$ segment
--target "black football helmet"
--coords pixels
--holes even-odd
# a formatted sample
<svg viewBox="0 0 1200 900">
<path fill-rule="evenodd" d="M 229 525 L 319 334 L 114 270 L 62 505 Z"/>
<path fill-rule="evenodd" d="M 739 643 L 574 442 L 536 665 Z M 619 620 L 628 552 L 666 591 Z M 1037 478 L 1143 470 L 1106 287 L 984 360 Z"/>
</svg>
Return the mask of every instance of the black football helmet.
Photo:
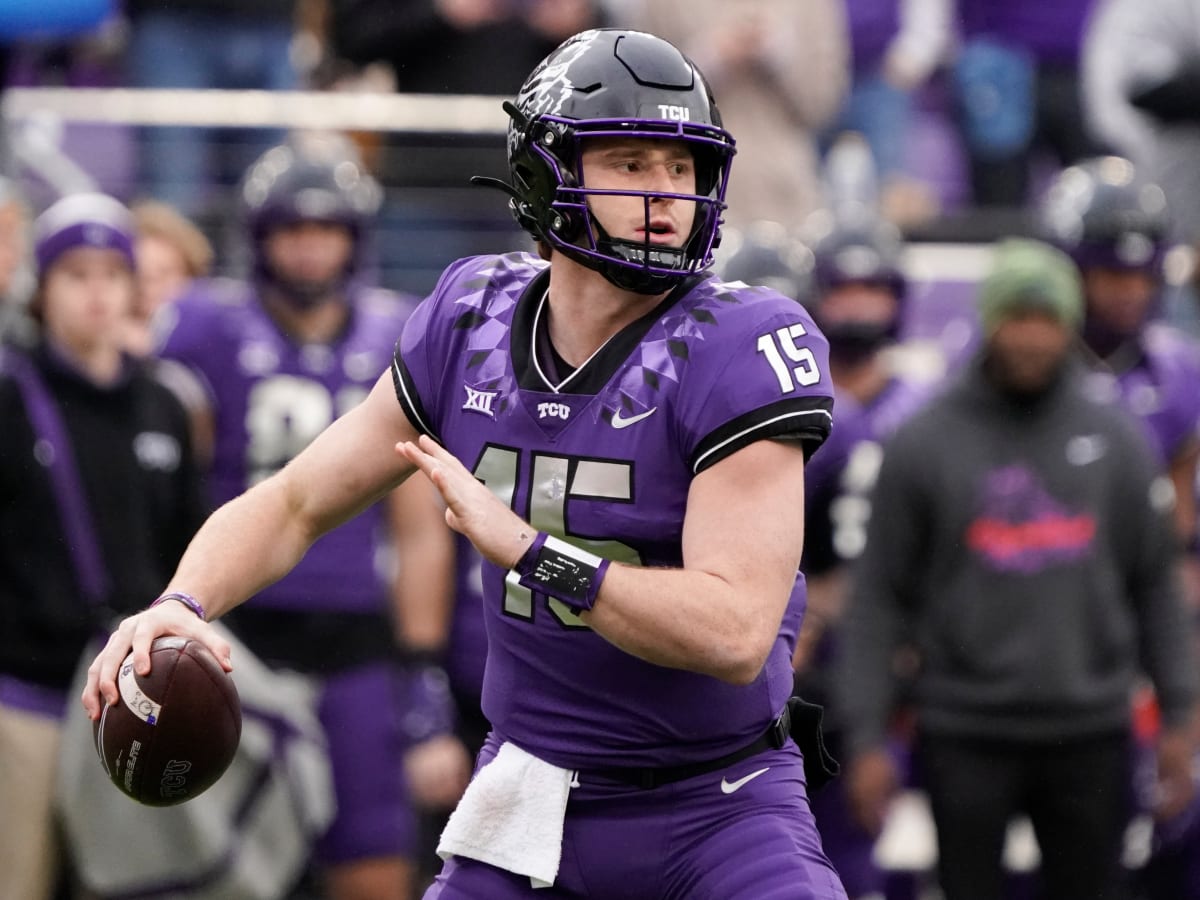
<svg viewBox="0 0 1200 900">
<path fill-rule="evenodd" d="M 779 222 L 761 221 L 726 234 L 714 266 L 716 272 L 724 281 L 766 286 L 801 304 L 809 304 L 814 286 L 814 257 L 812 251 L 795 237 Z"/>
<path fill-rule="evenodd" d="M 534 69 L 513 103 L 504 104 L 511 119 L 508 130 L 511 208 L 518 223 L 538 240 L 594 270 L 622 289 L 648 294 L 665 292 L 684 278 L 711 265 L 713 248 L 717 245 L 734 141 L 724 127 L 707 83 L 693 63 L 667 41 L 646 33 L 617 28 L 585 31 L 565 41 Z M 629 193 L 644 200 L 648 236 L 652 200 L 665 195 L 697 203 L 693 227 L 685 245 L 678 248 L 610 237 L 590 212 L 588 201 L 596 192 L 583 183 L 580 144 L 589 137 L 630 137 L 684 141 L 694 154 L 697 176 L 696 194 Z"/>
<path fill-rule="evenodd" d="M 352 235 L 354 250 L 346 269 L 339 278 L 342 283 L 351 277 L 363 262 L 366 229 L 381 205 L 382 192 L 378 183 L 364 168 L 352 143 L 340 135 L 308 134 L 299 135 L 265 152 L 248 170 L 242 181 L 241 194 L 243 217 L 251 237 L 255 275 L 280 287 L 285 296 L 300 302 L 327 291 L 329 285 L 299 285 L 287 283 L 272 272 L 265 255 L 263 243 L 267 235 L 277 228 L 302 222 L 323 222 L 344 225 Z"/>
<path fill-rule="evenodd" d="M 1139 176 L 1132 163 L 1122 157 L 1108 156 L 1091 159 L 1066 168 L 1058 174 L 1041 199 L 1038 210 L 1038 229 L 1042 236 L 1071 255 L 1081 269 L 1097 267 L 1119 270 L 1142 270 L 1160 278 L 1167 241 L 1167 200 L 1161 188 Z"/>
<path fill-rule="evenodd" d="M 841 219 L 818 214 L 810 224 L 809 241 L 814 253 L 815 298 L 812 305 L 813 317 L 830 343 L 830 354 L 850 362 L 868 356 L 884 345 L 898 338 L 903 317 L 907 283 L 902 266 L 904 243 L 900 231 L 886 220 L 874 215 L 855 215 Z M 822 315 L 822 301 L 830 291 L 848 284 L 862 284 L 883 287 L 896 298 L 896 312 L 888 322 L 831 321 Z"/>
<path fill-rule="evenodd" d="M 822 293 L 840 285 L 855 282 L 885 285 L 901 299 L 907 291 L 907 282 L 902 269 L 903 239 L 898 229 L 886 220 L 871 215 L 846 220 L 823 222 L 816 226 L 810 239 L 814 255 L 814 270 L 818 291 Z"/>
</svg>

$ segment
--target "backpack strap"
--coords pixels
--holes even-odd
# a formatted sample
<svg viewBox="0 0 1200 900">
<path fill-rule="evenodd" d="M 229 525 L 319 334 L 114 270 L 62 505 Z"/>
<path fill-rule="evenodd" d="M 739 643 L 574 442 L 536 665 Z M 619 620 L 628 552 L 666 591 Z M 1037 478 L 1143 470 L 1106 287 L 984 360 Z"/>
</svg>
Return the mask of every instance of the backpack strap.
<svg viewBox="0 0 1200 900">
<path fill-rule="evenodd" d="M 13 379 L 21 394 L 31 426 L 37 439 L 47 448 L 49 459 L 45 461 L 67 546 L 84 598 L 94 606 L 103 606 L 108 600 L 111 582 L 96 535 L 95 526 L 79 474 L 72 446 L 59 409 L 36 367 L 25 354 L 10 347 L 0 353 L 0 371 Z"/>
</svg>

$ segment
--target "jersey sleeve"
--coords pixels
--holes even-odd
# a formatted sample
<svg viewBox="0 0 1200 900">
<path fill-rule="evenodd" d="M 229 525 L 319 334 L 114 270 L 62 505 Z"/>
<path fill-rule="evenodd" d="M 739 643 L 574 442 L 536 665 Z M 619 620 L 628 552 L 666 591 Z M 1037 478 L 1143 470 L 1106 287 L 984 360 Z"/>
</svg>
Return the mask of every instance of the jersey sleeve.
<svg viewBox="0 0 1200 900">
<path fill-rule="evenodd" d="M 776 301 L 766 300 L 741 309 L 728 339 L 699 347 L 695 381 L 682 394 L 679 423 L 692 470 L 697 473 L 753 442 L 768 438 L 800 441 L 807 459 L 826 440 L 832 425 L 833 391 L 828 369 L 828 344 L 805 311 L 796 303 L 780 296 Z"/>
<path fill-rule="evenodd" d="M 439 390 L 449 375 L 448 369 L 453 355 L 451 349 L 455 319 L 456 298 L 462 293 L 464 278 L 473 265 L 474 257 L 455 262 L 445 270 L 431 294 L 419 304 L 406 321 L 394 353 L 392 368 L 392 378 L 398 401 L 409 420 L 418 431 L 441 442 L 436 400 Z"/>
</svg>

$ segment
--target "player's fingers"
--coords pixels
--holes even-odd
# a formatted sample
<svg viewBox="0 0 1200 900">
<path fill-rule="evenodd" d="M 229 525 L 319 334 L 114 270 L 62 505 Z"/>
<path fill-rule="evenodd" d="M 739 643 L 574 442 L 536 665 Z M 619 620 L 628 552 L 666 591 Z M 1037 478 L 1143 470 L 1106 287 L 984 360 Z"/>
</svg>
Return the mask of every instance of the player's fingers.
<svg viewBox="0 0 1200 900">
<path fill-rule="evenodd" d="M 88 668 L 87 680 L 81 696 L 81 700 L 88 717 L 94 721 L 100 714 L 106 699 L 102 694 L 100 684 L 101 655 L 99 653 Z"/>
<path fill-rule="evenodd" d="M 432 471 L 438 466 L 437 461 L 413 442 L 404 441 L 396 444 L 394 449 L 432 480 Z"/>
<path fill-rule="evenodd" d="M 232 648 L 229 642 L 218 636 L 209 628 L 210 638 L 207 645 L 221 665 L 225 672 L 231 672 L 233 669 L 232 658 Z"/>
<path fill-rule="evenodd" d="M 105 646 L 89 669 L 89 682 L 94 671 L 98 693 L 104 704 L 109 705 L 115 704 L 120 697 L 116 684 L 117 672 L 127 653 L 133 626 L 131 619 L 126 619 L 109 638 Z"/>
<path fill-rule="evenodd" d="M 147 675 L 151 669 L 151 663 L 150 654 L 153 641 L 161 632 L 146 616 L 139 615 L 134 618 L 135 624 L 131 634 L 131 645 L 132 659 L 135 672 L 140 675 Z"/>
</svg>

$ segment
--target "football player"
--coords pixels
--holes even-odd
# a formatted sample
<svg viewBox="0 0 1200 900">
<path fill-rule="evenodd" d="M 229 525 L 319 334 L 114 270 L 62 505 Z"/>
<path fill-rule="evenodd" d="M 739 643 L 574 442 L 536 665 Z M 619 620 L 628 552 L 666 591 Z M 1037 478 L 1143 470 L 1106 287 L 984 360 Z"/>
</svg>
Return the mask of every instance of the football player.
<svg viewBox="0 0 1200 900">
<path fill-rule="evenodd" d="M 674 46 L 649 34 L 604 28 L 573 36 L 537 66 L 508 110 L 511 207 L 539 250 L 455 262 L 405 325 L 392 365 L 365 402 L 337 421 L 287 466 L 214 514 L 190 548 L 161 603 L 126 621 L 93 666 L 83 702 L 92 716 L 117 697 L 113 674 L 130 647 L 144 669 L 150 637 L 166 632 L 196 635 L 232 668 L 228 650 L 197 613 L 218 617 L 297 565 L 312 540 L 420 469 L 443 494 L 448 524 L 469 538 L 482 556 L 488 648 L 482 706 L 493 729 L 438 849 L 447 862 L 428 898 L 572 896 L 844 899 L 844 892 L 819 843 L 806 786 L 825 772 L 810 717 L 791 716 L 791 654 L 806 599 L 798 567 L 802 546 L 805 461 L 830 431 L 832 398 L 825 341 L 803 307 L 767 288 L 731 286 L 708 274 L 735 148 L 702 75 Z"/>
<path fill-rule="evenodd" d="M 1166 239 L 1167 201 L 1160 187 L 1142 179 L 1128 160 L 1110 156 L 1090 160 L 1065 169 L 1049 187 L 1039 208 L 1040 223 L 1047 237 L 1074 258 L 1083 278 L 1086 304 L 1083 338 L 1085 358 L 1096 374 L 1092 384 L 1097 392 L 1120 403 L 1142 422 L 1144 430 L 1175 486 L 1177 524 L 1182 540 L 1192 541 L 1196 528 L 1195 482 L 1200 450 L 1200 394 L 1194 389 L 1200 378 L 1200 349 L 1193 340 L 1160 319 L 1160 307 Z"/>
<path fill-rule="evenodd" d="M 1181 541 L 1192 550 L 1183 563 L 1188 598 L 1194 612 L 1200 602 L 1200 558 L 1197 554 L 1197 466 L 1200 456 L 1200 346 L 1184 332 L 1166 323 L 1161 315 L 1169 203 L 1161 187 L 1144 179 L 1127 159 L 1111 156 L 1088 160 L 1064 170 L 1049 187 L 1039 208 L 1040 224 L 1050 238 L 1073 257 L 1082 275 L 1086 299 L 1082 352 L 1093 373 L 1091 386 L 1099 396 L 1118 403 L 1136 417 L 1174 487 L 1174 520 Z M 1148 897 L 1184 896 L 1199 883 L 1193 861 L 1200 843 L 1200 798 L 1180 814 L 1165 817 L 1159 812 L 1151 857 L 1144 873 Z M 1138 777 L 1135 794 L 1143 811 L 1153 811 L 1164 803 L 1154 777 Z M 1139 735 L 1139 766 L 1142 771 L 1155 771 L 1155 729 Z M 1141 701 L 1157 712 L 1153 699 Z"/>
<path fill-rule="evenodd" d="M 212 418 L 214 439 L 210 483 L 215 504 L 223 503 L 276 473 L 337 418 L 358 407 L 387 363 L 414 300 L 369 286 L 362 276 L 370 223 L 381 189 L 340 140 L 310 135 L 269 150 L 246 172 L 241 191 L 254 271 L 249 281 L 201 280 L 162 313 L 167 321 L 161 356 L 185 364 L 202 383 Z M 401 673 L 395 664 L 399 650 L 417 651 L 450 588 L 451 535 L 433 506 L 418 495 L 430 486 L 417 479 L 319 539 L 291 574 L 257 594 L 255 602 L 228 619 L 238 636 L 268 664 L 317 676 L 322 684 L 318 711 L 329 740 L 338 815 L 316 849 L 319 869 L 333 899 L 409 897 L 416 844 L 415 819 L 402 773 L 405 748 L 414 748 L 422 776 L 412 789 L 437 792 L 430 779 L 448 779 L 460 791 L 469 773 L 469 759 L 460 745 L 445 738 L 449 723 L 429 714 L 425 694 L 441 693 L 442 717 L 450 707 L 444 677 L 425 656 Z M 384 534 L 391 534 L 385 548 L 401 555 L 392 585 L 377 561 Z"/>
</svg>

